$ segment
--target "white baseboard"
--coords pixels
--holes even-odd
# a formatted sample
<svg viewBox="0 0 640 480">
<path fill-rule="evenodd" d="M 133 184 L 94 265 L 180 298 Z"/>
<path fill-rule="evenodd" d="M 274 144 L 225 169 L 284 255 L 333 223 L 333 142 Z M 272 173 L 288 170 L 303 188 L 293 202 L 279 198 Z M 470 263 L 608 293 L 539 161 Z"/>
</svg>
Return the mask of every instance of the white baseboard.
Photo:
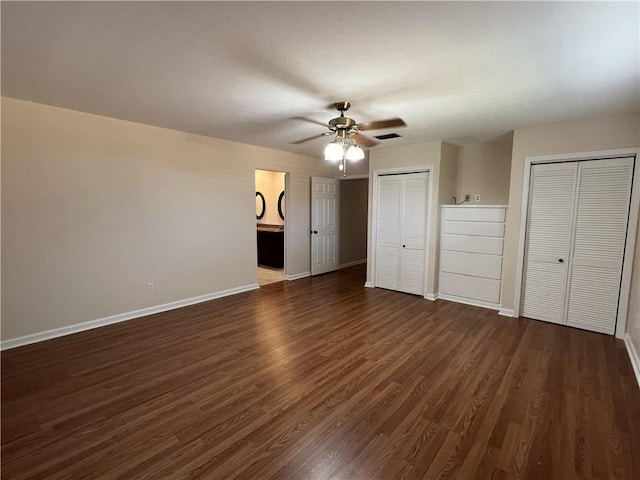
<svg viewBox="0 0 640 480">
<path fill-rule="evenodd" d="M 365 288 L 374 288 L 373 282 L 371 281 L 366 281 L 364 285 Z"/>
<path fill-rule="evenodd" d="M 636 350 L 632 340 L 629 334 L 625 332 L 624 340 L 627 351 L 635 374 L 638 385 L 640 388 L 640 358 Z"/>
<path fill-rule="evenodd" d="M 515 317 L 514 313 L 515 312 L 511 309 L 500 308 L 498 314 L 498 315 L 502 316 L 511 317 Z"/>
<path fill-rule="evenodd" d="M 455 296 L 446 294 L 438 293 L 437 296 L 440 299 L 451 301 L 464 304 L 497 310 L 501 309 L 500 305 L 487 302 L 479 301 L 462 297 Z"/>
<path fill-rule="evenodd" d="M 438 299 L 438 294 L 437 294 L 428 293 L 424 295 L 424 298 L 431 301 L 434 301 Z"/>
<path fill-rule="evenodd" d="M 339 265 L 338 268 L 341 269 L 353 266 L 362 264 L 367 262 L 367 261 L 366 257 L 365 259 L 355 261 L 342 264 Z"/>
<path fill-rule="evenodd" d="M 260 288 L 258 283 L 247 285 L 177 301 L 102 318 L 24 336 L 0 342 L 0 350 L 5 350 L 64 336 L 96 328 L 162 312 L 179 308 L 220 298 Z"/>
<path fill-rule="evenodd" d="M 308 277 L 312 274 L 311 273 L 310 271 L 306 271 L 308 272 L 304 272 L 297 274 L 289 275 L 285 275 L 285 280 L 291 281 L 303 278 Z"/>
</svg>

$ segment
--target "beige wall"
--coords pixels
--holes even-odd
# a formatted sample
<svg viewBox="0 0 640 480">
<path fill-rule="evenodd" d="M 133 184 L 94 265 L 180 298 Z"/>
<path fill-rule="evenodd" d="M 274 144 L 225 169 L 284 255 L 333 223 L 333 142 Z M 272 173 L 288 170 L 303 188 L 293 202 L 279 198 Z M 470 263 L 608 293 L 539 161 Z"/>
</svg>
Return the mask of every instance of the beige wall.
<svg viewBox="0 0 640 480">
<path fill-rule="evenodd" d="M 381 169 L 408 167 L 422 168 L 428 166 L 432 166 L 432 192 L 430 197 L 434 199 L 429 212 L 431 224 L 430 246 L 427 258 L 427 265 L 428 277 L 427 292 L 434 295 L 437 290 L 436 277 L 439 210 L 438 200 L 439 196 L 439 185 L 442 141 L 426 143 L 388 147 L 379 146 L 371 151 L 369 165 L 371 181 L 369 187 L 369 209 L 368 218 L 372 219 L 372 191 L 374 180 L 373 171 Z M 368 259 L 372 259 L 371 250 L 371 221 L 369 221 L 368 234 Z M 370 261 L 367 262 L 367 282 L 373 282 Z"/>
<path fill-rule="evenodd" d="M 442 142 L 440 175 L 439 186 L 439 204 L 444 205 L 453 204 L 453 196 L 456 195 L 458 180 L 460 173 L 460 164 L 459 159 L 460 151 L 460 147 L 444 142 Z"/>
<path fill-rule="evenodd" d="M 490 141 L 460 146 L 456 195 L 458 203 L 462 201 L 467 193 L 471 195 L 471 201 L 467 204 L 500 205 L 507 205 L 509 197 L 509 185 L 512 154 L 513 132 Z M 475 194 L 480 194 L 480 201 L 475 201 Z"/>
<path fill-rule="evenodd" d="M 628 147 L 637 147 L 640 143 L 640 116 L 636 113 L 590 119 L 515 130 L 513 140 L 513 148 L 511 164 L 509 199 L 505 237 L 505 245 L 503 269 L 502 302 L 503 309 L 513 309 L 515 297 L 515 286 L 517 266 L 517 253 L 521 220 L 521 204 L 523 181 L 523 170 L 525 157 L 529 156 L 576 153 Z"/>
<path fill-rule="evenodd" d="M 640 356 L 640 222 L 639 222 L 636 241 L 634 262 L 630 294 L 630 298 L 627 321 L 627 331 L 634 345 L 636 351 Z"/>
<path fill-rule="evenodd" d="M 343 180 L 339 182 L 340 192 L 340 227 L 339 264 L 342 265 L 367 259 L 367 233 L 368 189 L 369 179 L 361 179 Z"/>
<path fill-rule="evenodd" d="M 289 209 L 287 213 L 287 274 L 295 274 L 310 271 L 310 176 L 333 176 L 333 170 L 319 159 L 26 102 L 2 98 L 2 340 L 9 339 L 175 301 L 255 284 L 256 280 L 255 168 L 290 172 Z M 147 294 L 147 282 L 155 282 L 155 291 Z"/>
<path fill-rule="evenodd" d="M 273 225 L 284 225 L 284 220 L 280 218 L 278 211 L 278 200 L 281 193 L 285 187 L 285 174 L 281 172 L 277 172 L 262 170 L 255 170 L 255 177 L 256 192 L 262 193 L 265 199 L 265 210 L 263 218 L 255 221 L 258 223 Z M 256 198 L 256 216 L 259 212 L 258 208 L 262 208 L 261 201 Z M 283 203 L 283 213 L 285 213 L 284 202 Z"/>
</svg>

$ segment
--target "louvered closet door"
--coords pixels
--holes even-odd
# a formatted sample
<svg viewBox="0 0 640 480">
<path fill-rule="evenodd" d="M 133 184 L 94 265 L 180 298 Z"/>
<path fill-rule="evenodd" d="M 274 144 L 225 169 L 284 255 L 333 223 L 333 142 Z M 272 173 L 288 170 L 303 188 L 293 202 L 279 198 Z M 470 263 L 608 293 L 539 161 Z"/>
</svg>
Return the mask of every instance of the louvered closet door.
<svg viewBox="0 0 640 480">
<path fill-rule="evenodd" d="M 378 177 L 378 211 L 377 216 L 375 286 L 396 290 L 399 289 L 400 254 L 399 250 L 400 238 L 401 204 L 401 179 L 399 175 Z"/>
<path fill-rule="evenodd" d="M 567 318 L 567 324 L 573 326 L 603 333 L 613 334 L 615 329 L 625 243 L 626 239 L 633 168 L 633 158 L 623 158 L 580 162 L 578 172 L 578 181 L 574 241 L 569 282 L 569 294 Z"/>
<path fill-rule="evenodd" d="M 426 234 L 426 223 L 428 208 L 428 172 L 403 175 L 402 188 L 402 209 L 401 238 L 402 248 L 400 252 L 401 259 L 400 272 L 400 285 L 399 290 L 409 293 L 423 295 L 424 291 L 425 266 L 426 258 L 425 250 Z"/>
<path fill-rule="evenodd" d="M 574 199 L 577 171 L 577 162 L 552 164 L 536 164 L 531 167 L 527 237 L 527 244 L 522 315 L 529 318 L 558 323 L 565 323 L 566 289 L 573 220 Z"/>
</svg>

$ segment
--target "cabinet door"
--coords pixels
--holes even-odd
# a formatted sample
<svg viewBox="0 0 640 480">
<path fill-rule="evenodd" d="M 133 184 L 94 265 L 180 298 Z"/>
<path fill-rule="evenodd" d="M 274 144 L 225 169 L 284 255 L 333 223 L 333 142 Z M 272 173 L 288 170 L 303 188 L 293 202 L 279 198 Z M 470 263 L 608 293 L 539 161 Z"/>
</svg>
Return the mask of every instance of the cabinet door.
<svg viewBox="0 0 640 480">
<path fill-rule="evenodd" d="M 538 164 L 531 167 L 528 219 L 527 230 L 527 244 L 522 315 L 529 318 L 564 324 L 568 265 L 572 232 L 575 188 L 577 171 L 577 162 L 553 164 Z"/>
<path fill-rule="evenodd" d="M 401 179 L 399 175 L 378 177 L 378 188 L 377 217 L 375 286 L 397 290 L 399 286 L 400 257 L 399 253 L 401 217 Z"/>
<path fill-rule="evenodd" d="M 577 199 L 574 241 L 569 280 L 569 296 L 566 324 L 603 333 L 613 334 L 615 329 L 622 269 L 627 230 L 630 196 L 633 171 L 633 158 L 622 158 L 581 162 L 578 171 Z"/>
<path fill-rule="evenodd" d="M 428 172 L 404 175 L 402 177 L 402 191 L 401 210 L 402 214 L 401 229 L 401 248 L 400 283 L 399 290 L 408 293 L 424 295 L 426 260 L 425 244 L 426 240 L 426 228 L 428 209 Z"/>
</svg>

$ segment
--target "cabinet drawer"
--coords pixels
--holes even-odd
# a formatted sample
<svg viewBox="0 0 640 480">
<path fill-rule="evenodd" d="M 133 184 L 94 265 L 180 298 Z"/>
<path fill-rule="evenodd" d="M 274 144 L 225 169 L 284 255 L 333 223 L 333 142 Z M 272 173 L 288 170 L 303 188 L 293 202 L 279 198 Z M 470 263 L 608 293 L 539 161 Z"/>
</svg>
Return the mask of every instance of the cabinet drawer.
<svg viewBox="0 0 640 480">
<path fill-rule="evenodd" d="M 440 267 L 443 272 L 454 273 L 490 278 L 499 280 L 501 277 L 502 257 L 493 255 L 489 255 L 458 252 L 442 250 L 441 261 Z"/>
<path fill-rule="evenodd" d="M 455 221 L 445 221 L 443 230 L 445 234 L 450 234 L 473 235 L 479 236 L 500 237 L 504 236 L 504 223 L 475 222 Z"/>
<path fill-rule="evenodd" d="M 459 235 L 443 234 L 442 247 L 444 250 L 463 251 L 461 252 L 479 253 L 497 255 L 502 255 L 503 251 L 503 239 L 499 237 L 486 237 Z"/>
<path fill-rule="evenodd" d="M 498 304 L 500 297 L 500 288 L 501 282 L 498 280 L 468 276 L 451 273 L 441 272 L 440 277 L 440 293 Z"/>
<path fill-rule="evenodd" d="M 444 220 L 481 222 L 505 222 L 505 208 L 475 208 L 477 207 L 469 208 L 463 208 L 445 208 Z"/>
</svg>

